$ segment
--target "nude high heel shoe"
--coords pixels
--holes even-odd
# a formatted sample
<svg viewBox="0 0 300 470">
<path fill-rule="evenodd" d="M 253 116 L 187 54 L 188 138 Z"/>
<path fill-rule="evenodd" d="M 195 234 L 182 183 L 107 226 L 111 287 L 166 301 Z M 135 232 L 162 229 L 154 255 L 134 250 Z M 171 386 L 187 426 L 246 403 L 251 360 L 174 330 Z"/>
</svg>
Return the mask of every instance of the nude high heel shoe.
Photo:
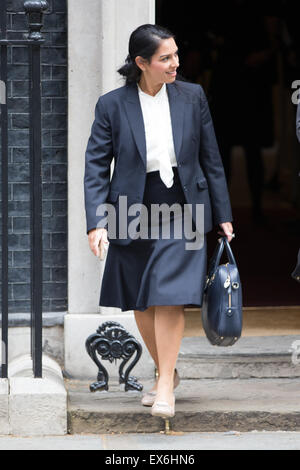
<svg viewBox="0 0 300 470">
<path fill-rule="evenodd" d="M 148 392 L 144 394 L 141 400 L 142 405 L 145 406 L 152 406 L 154 402 L 156 394 L 156 391 L 152 391 L 154 392 Z"/>
<path fill-rule="evenodd" d="M 154 402 L 156 395 L 156 391 L 152 391 L 154 392 L 148 392 L 143 395 L 141 402 L 143 406 L 151 406 L 155 403 Z M 178 371 L 175 367 L 174 376 L 174 389 L 178 386 L 180 382 L 180 378 L 178 372 Z"/>
<path fill-rule="evenodd" d="M 172 418 L 175 414 L 175 396 L 173 393 L 172 399 L 172 403 L 170 406 L 168 402 L 160 401 L 154 402 L 151 411 L 152 416 L 159 416 L 165 419 Z"/>
</svg>

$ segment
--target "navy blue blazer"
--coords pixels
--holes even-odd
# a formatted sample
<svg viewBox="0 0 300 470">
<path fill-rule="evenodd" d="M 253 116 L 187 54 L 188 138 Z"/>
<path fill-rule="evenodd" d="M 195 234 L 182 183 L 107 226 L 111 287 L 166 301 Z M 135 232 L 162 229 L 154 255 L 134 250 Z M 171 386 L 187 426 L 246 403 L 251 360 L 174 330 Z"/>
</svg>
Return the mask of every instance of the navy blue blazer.
<svg viewBox="0 0 300 470">
<path fill-rule="evenodd" d="M 139 99 L 137 85 L 133 83 L 116 89 L 99 97 L 95 109 L 95 116 L 85 155 L 84 194 L 87 228 L 87 233 L 92 229 L 102 226 L 100 221 L 105 217 L 96 214 L 98 205 L 108 202 L 114 205 L 118 216 L 118 195 L 127 195 L 127 205 L 142 203 L 146 179 L 146 144 L 143 117 Z M 215 224 L 232 221 L 231 206 L 222 162 L 206 97 L 201 85 L 180 81 L 166 84 L 169 101 L 174 145 L 180 181 L 188 203 L 192 204 L 194 222 L 195 220 L 194 204 L 204 204 L 204 233 L 210 231 Z M 131 242 L 131 238 L 121 239 L 109 239 L 113 243 L 125 245 Z M 114 171 L 110 182 L 110 165 L 114 157 Z M 127 224 L 138 216 L 127 216 Z"/>
</svg>

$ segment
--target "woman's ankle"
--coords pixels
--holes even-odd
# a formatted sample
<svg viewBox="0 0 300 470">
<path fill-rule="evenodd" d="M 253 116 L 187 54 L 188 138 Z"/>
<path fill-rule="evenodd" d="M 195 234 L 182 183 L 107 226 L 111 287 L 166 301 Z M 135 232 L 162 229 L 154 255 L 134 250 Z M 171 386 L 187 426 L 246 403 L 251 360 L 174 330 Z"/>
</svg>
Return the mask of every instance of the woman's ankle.
<svg viewBox="0 0 300 470">
<path fill-rule="evenodd" d="M 157 389 L 160 389 L 172 392 L 174 388 L 174 382 L 172 377 L 161 377 L 157 382 Z"/>
</svg>

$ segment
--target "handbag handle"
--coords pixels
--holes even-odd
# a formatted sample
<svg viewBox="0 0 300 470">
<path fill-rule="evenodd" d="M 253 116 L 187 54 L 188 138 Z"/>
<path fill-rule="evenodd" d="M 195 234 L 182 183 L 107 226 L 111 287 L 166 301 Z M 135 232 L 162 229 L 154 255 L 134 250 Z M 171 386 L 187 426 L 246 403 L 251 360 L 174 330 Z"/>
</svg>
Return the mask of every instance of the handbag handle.
<svg viewBox="0 0 300 470">
<path fill-rule="evenodd" d="M 217 245 L 210 262 L 208 272 L 210 277 L 216 269 L 220 262 L 221 257 L 224 250 L 224 246 L 225 246 L 228 258 L 230 263 L 236 265 L 236 262 L 232 251 L 229 243 L 226 236 L 223 236 L 219 245 L 220 246 Z"/>
</svg>

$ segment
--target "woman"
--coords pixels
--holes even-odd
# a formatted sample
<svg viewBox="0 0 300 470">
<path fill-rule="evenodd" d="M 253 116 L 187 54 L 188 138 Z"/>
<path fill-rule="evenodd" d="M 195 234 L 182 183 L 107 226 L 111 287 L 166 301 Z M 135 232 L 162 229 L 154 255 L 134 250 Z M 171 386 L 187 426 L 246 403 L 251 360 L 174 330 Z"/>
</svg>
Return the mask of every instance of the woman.
<svg viewBox="0 0 300 470">
<path fill-rule="evenodd" d="M 88 239 L 91 250 L 97 256 L 102 245 L 107 243 L 107 228 L 110 242 L 103 275 L 99 305 L 117 307 L 123 310 L 133 310 L 139 330 L 158 370 L 158 379 L 151 390 L 142 397 L 142 405 L 151 406 L 152 415 L 167 417 L 175 415 L 175 399 L 173 391 L 179 382 L 179 376 L 175 366 L 184 329 L 184 305 L 191 304 L 201 306 L 206 270 L 206 233 L 217 223 L 222 229 L 221 234 L 231 241 L 233 235 L 231 207 L 223 168 L 205 95 L 200 85 L 176 80 L 176 71 L 179 65 L 178 50 L 172 33 L 164 28 L 156 25 L 147 24 L 139 27 L 130 35 L 129 52 L 125 65 L 117 71 L 127 79 L 125 85 L 100 97 L 96 105 L 95 116 L 86 152 L 86 164 L 84 181 Z M 201 228 L 203 237 L 200 249 L 186 249 L 186 236 L 161 238 L 163 222 L 159 221 L 159 238 L 138 238 L 127 233 L 135 220 L 129 212 L 119 218 L 123 208 L 121 196 L 126 197 L 128 207 L 142 202 L 147 211 L 155 204 L 178 204 L 181 209 L 188 203 L 192 209 L 193 230 L 198 227 L 195 206 L 204 206 L 204 216 Z M 110 203 L 117 213 L 118 235 L 110 232 L 106 217 L 98 208 L 106 203 Z M 149 228 L 153 221 L 143 223 L 142 211 L 140 211 L 139 227 Z M 115 160 L 114 172 L 110 181 L 110 164 L 114 156 Z M 175 214 L 169 221 L 172 229 L 179 220 Z"/>
</svg>

